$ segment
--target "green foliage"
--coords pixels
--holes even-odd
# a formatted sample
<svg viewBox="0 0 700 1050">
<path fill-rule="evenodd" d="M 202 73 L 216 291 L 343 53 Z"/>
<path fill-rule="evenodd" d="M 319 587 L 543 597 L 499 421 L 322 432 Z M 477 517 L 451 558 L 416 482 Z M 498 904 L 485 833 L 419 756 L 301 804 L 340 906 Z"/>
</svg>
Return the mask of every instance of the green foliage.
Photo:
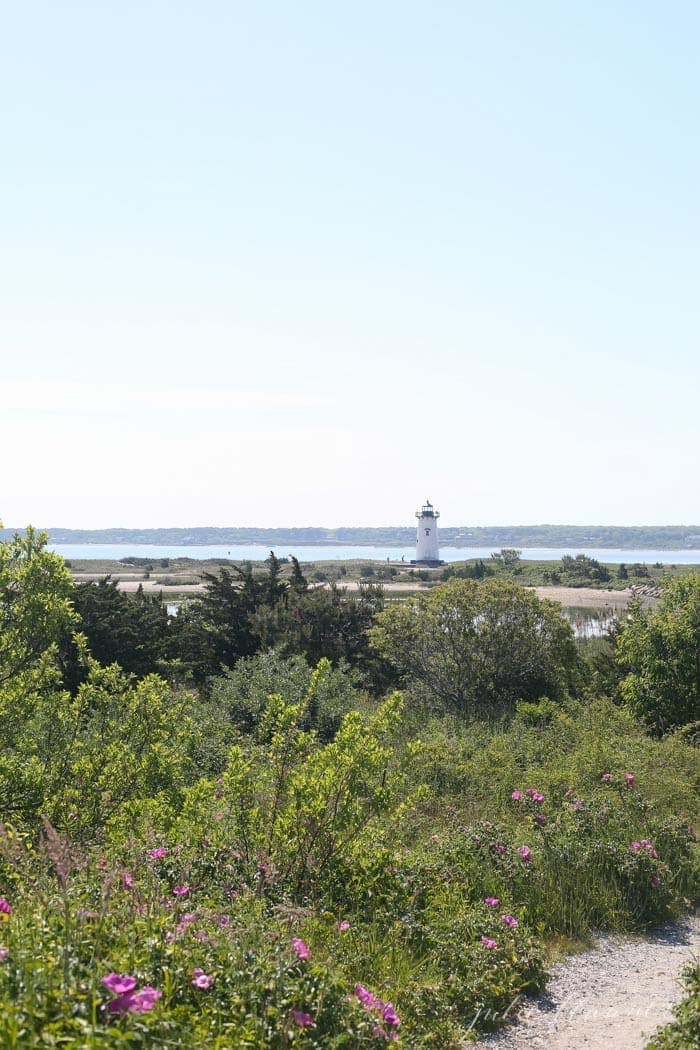
<svg viewBox="0 0 700 1050">
<path fill-rule="evenodd" d="M 456 581 L 401 609 L 381 611 L 382 593 L 372 589 L 354 598 L 309 589 L 297 563 L 286 576 L 274 558 L 257 577 L 245 566 L 237 576 L 219 577 L 174 633 L 188 644 L 194 672 L 203 682 L 223 652 L 235 667 L 212 681 L 208 697 L 186 692 L 152 673 L 140 678 L 91 657 L 85 636 L 73 636 L 76 678 L 72 691 L 62 686 L 56 641 L 74 628 L 69 582 L 61 564 L 31 535 L 0 557 L 0 702 L 3 714 L 0 782 L 0 1045 L 15 1048 L 52 1045 L 72 1048 L 173 1046 L 372 1048 L 391 1040 L 410 1048 L 462 1046 L 469 1032 L 490 1027 L 519 994 L 542 988 L 547 939 L 586 936 L 593 928 L 640 929 L 678 914 L 697 886 L 693 835 L 687 826 L 696 811 L 698 769 L 692 727 L 653 740 L 628 710 L 606 699 L 574 701 L 566 694 L 576 673 L 570 629 L 551 605 L 504 581 Z M 381 666 L 367 650 L 366 628 L 377 612 L 374 639 L 405 660 L 417 652 L 434 678 L 413 676 L 410 688 L 442 708 L 452 678 L 471 683 L 451 713 L 429 716 L 423 706 L 404 707 L 399 693 L 379 702 L 358 691 L 357 682 Z M 123 645 L 140 645 L 128 608 L 108 581 L 86 597 L 93 648 L 97 648 L 100 607 Z M 157 989 L 141 1013 L 133 996 L 114 1004 L 103 977 L 130 974 L 138 989 Z M 320 657 L 313 669 L 294 649 L 246 655 L 246 648 L 284 639 Z M 143 606 L 144 631 L 160 612 Z M 490 718 L 464 719 L 482 704 Z M 693 1024 L 692 1005 L 678 1021 Z"/>
<path fill-rule="evenodd" d="M 698 1044 L 698 1033 L 700 1033 L 700 963 L 696 962 L 687 966 L 684 973 L 686 994 L 683 1000 L 672 1009 L 675 1019 L 671 1024 L 659 1029 L 647 1046 L 646 1050 L 694 1050 Z"/>
<path fill-rule="evenodd" d="M 638 602 L 633 606 L 627 621 L 618 635 L 616 652 L 618 663 L 628 672 L 620 687 L 623 698 L 653 732 L 661 733 L 696 719 L 700 705 L 700 573 L 669 580 L 657 609 L 645 611 Z"/>
<path fill-rule="evenodd" d="M 573 584 L 591 582 L 608 582 L 611 578 L 611 574 L 608 568 L 592 557 L 579 553 L 574 557 L 567 555 L 562 556 L 561 565 L 564 582 L 568 582 Z"/>
<path fill-rule="evenodd" d="M 80 631 L 86 637 L 91 654 L 102 664 L 119 663 L 124 670 L 141 676 L 158 671 L 166 656 L 168 648 L 169 616 L 160 596 L 145 594 L 141 586 L 133 596 L 118 590 L 118 581 L 105 577 L 96 582 L 76 585 L 72 595 L 74 608 L 80 619 Z M 72 635 L 65 631 L 59 656 L 66 684 L 73 691 L 85 677 L 85 671 Z"/>
<path fill-rule="evenodd" d="M 225 726 L 235 727 L 246 734 L 256 732 L 272 694 L 283 694 L 290 703 L 298 703 L 307 695 L 311 682 L 312 670 L 304 656 L 298 655 L 283 657 L 276 649 L 241 660 L 224 675 L 212 680 L 210 689 L 211 707 L 217 712 Z M 333 669 L 326 659 L 324 666 L 324 673 L 318 681 L 311 700 L 306 707 L 302 728 L 306 730 L 316 729 L 320 740 L 326 742 L 332 739 L 338 730 L 344 715 L 352 709 L 362 705 L 362 697 L 357 688 L 357 673 L 343 666 Z"/>
<path fill-rule="evenodd" d="M 49 666 L 47 661 L 60 637 L 76 620 L 70 602 L 72 587 L 70 575 L 61 558 L 45 549 L 47 535 L 28 528 L 23 538 L 16 534 L 10 541 L 0 544 L 0 687 L 11 687 L 18 692 L 38 688 Z"/>
<path fill-rule="evenodd" d="M 180 828 L 184 831 L 193 822 L 214 821 L 214 842 L 223 846 L 233 842 L 240 862 L 239 874 L 254 879 L 262 861 L 276 886 L 297 902 L 318 894 L 333 875 L 339 854 L 347 861 L 364 841 L 372 841 L 378 835 L 377 818 L 396 804 L 399 780 L 391 761 L 392 751 L 386 742 L 400 714 L 400 698 L 395 694 L 366 720 L 357 711 L 345 715 L 333 741 L 320 746 L 316 733 L 303 730 L 307 715 L 331 670 L 327 661 L 322 661 L 313 673 L 305 697 L 295 704 L 271 695 L 257 727 L 257 741 L 243 741 L 231 749 L 227 767 L 217 786 L 203 780 L 186 794 Z"/>
<path fill-rule="evenodd" d="M 544 694 L 561 696 L 572 683 L 578 657 L 570 626 L 561 617 L 555 605 L 514 584 L 496 580 L 480 583 L 454 580 L 418 598 L 415 603 L 390 607 L 378 615 L 370 634 L 373 646 L 399 670 L 412 692 L 426 703 L 467 717 L 477 711 L 490 713 L 512 705 L 519 699 L 533 699 Z"/>
<path fill-rule="evenodd" d="M 491 554 L 491 559 L 506 570 L 517 570 L 521 559 L 522 551 L 514 548 L 502 548 L 499 552 Z"/>
</svg>

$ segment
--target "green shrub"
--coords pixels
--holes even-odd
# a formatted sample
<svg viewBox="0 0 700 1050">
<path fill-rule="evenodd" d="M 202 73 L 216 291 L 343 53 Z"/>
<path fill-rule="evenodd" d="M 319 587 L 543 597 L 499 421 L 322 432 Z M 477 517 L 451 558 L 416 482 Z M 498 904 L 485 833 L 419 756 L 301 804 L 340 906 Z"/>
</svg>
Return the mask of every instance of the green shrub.
<svg viewBox="0 0 700 1050">
<path fill-rule="evenodd" d="M 687 965 L 684 975 L 686 994 L 682 1002 L 675 1006 L 673 1010 L 675 1021 L 660 1029 L 647 1045 L 647 1050 L 692 1050 L 697 1047 L 700 1030 L 700 962 Z"/>
</svg>

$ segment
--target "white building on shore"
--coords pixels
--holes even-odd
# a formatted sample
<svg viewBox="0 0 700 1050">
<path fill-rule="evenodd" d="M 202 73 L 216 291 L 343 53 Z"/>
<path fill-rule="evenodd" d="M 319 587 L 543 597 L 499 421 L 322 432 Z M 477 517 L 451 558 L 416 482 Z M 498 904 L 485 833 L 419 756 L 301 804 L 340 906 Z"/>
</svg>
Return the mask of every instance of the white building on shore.
<svg viewBox="0 0 700 1050">
<path fill-rule="evenodd" d="M 416 514 L 418 520 L 416 544 L 416 557 L 412 564 L 433 566 L 442 565 L 439 555 L 438 532 L 437 520 L 440 514 L 427 499 L 426 502 Z"/>
</svg>

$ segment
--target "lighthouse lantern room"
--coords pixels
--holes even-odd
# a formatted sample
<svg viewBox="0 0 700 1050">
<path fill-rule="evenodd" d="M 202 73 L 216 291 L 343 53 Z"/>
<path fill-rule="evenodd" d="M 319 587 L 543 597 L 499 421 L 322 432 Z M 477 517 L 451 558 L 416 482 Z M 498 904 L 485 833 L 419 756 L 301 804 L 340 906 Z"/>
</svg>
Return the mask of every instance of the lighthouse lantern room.
<svg viewBox="0 0 700 1050">
<path fill-rule="evenodd" d="M 418 521 L 416 547 L 416 556 L 414 564 L 421 565 L 435 566 L 443 564 L 439 557 L 438 534 L 437 520 L 440 514 L 427 499 L 426 502 L 416 514 Z"/>
</svg>

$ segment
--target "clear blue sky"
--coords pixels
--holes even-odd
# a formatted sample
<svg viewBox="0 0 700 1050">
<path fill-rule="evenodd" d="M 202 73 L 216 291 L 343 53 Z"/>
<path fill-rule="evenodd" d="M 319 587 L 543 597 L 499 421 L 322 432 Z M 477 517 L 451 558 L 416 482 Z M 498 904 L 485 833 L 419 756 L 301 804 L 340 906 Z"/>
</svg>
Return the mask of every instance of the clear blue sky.
<svg viewBox="0 0 700 1050">
<path fill-rule="evenodd" d="M 428 496 L 441 507 L 443 523 L 700 523 L 699 205 L 700 5 L 689 2 L 304 2 L 24 2 L 5 9 L 0 44 L 0 360 L 2 367 L 0 516 L 6 525 L 410 524 L 415 506 Z"/>
</svg>

